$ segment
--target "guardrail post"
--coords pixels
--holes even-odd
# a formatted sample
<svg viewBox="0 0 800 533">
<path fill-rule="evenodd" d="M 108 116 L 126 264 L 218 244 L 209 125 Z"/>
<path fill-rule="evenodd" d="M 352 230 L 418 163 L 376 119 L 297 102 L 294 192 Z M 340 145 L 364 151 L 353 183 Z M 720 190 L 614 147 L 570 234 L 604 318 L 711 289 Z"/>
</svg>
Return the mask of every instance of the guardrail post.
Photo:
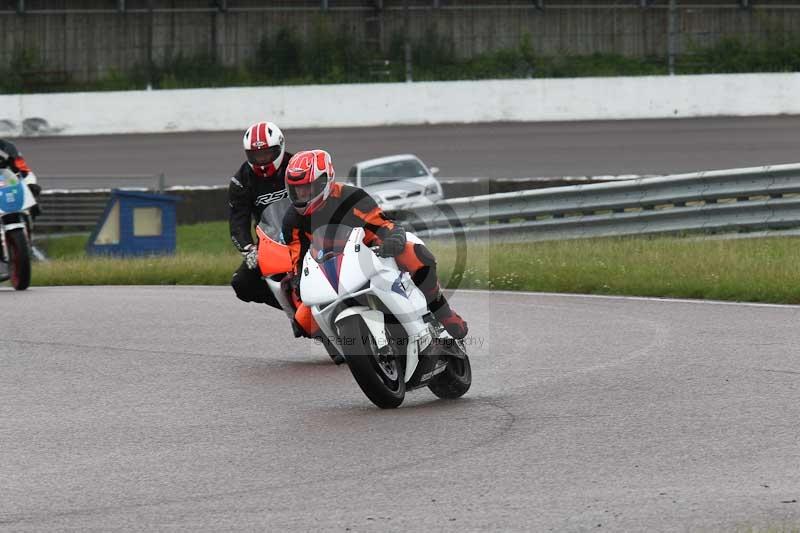
<svg viewBox="0 0 800 533">
<path fill-rule="evenodd" d="M 158 187 L 157 191 L 160 193 L 164 191 L 166 187 L 165 178 L 165 174 L 161 173 L 158 178 Z"/>
<path fill-rule="evenodd" d="M 25 4 L 24 0 L 17 0 L 17 7 L 16 9 L 19 14 L 21 14 L 25 12 Z"/>
<path fill-rule="evenodd" d="M 124 13 L 126 9 L 126 4 L 125 0 L 117 0 L 117 11 L 121 13 Z"/>
<path fill-rule="evenodd" d="M 328 10 L 329 6 L 329 1 L 327 0 L 321 0 L 321 9 L 324 10 Z"/>
</svg>

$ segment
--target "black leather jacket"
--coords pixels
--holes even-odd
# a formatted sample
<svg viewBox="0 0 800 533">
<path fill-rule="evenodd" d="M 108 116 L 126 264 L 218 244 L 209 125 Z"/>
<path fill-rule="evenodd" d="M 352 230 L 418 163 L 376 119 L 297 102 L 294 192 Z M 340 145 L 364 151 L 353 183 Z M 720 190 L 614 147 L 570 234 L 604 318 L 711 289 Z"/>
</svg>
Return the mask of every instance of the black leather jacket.
<svg viewBox="0 0 800 533">
<path fill-rule="evenodd" d="M 293 154 L 286 152 L 281 165 L 273 176 L 259 176 L 245 161 L 231 179 L 229 186 L 229 202 L 230 210 L 229 223 L 231 240 L 240 252 L 249 244 L 253 244 L 252 231 L 252 224 L 262 222 L 269 227 L 276 226 L 273 231 L 264 230 L 274 239 L 280 231 L 280 226 L 284 213 L 289 206 L 288 193 L 285 186 L 285 171 L 289 160 Z"/>
</svg>

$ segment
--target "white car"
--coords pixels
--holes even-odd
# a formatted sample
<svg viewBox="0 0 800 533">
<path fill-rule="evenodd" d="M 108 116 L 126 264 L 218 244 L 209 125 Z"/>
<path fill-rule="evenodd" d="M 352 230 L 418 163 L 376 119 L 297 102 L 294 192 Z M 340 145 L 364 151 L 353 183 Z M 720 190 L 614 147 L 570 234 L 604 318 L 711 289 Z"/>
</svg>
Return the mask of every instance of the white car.
<svg viewBox="0 0 800 533">
<path fill-rule="evenodd" d="M 419 158 L 412 154 L 400 154 L 358 162 L 351 168 L 345 182 L 365 189 L 383 209 L 403 209 L 432 203 L 444 199 L 441 185 L 434 176 L 440 170 L 435 167 L 427 167 Z"/>
</svg>

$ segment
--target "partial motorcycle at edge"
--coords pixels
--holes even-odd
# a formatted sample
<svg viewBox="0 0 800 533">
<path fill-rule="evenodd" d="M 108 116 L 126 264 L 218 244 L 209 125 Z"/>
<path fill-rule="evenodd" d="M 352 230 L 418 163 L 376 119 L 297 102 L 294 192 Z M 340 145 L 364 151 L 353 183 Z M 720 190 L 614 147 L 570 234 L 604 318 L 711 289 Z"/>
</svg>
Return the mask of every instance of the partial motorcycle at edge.
<svg viewBox="0 0 800 533">
<path fill-rule="evenodd" d="M 4 263 L 7 268 L 7 273 L 0 269 L 0 281 L 10 280 L 12 287 L 17 290 L 26 290 L 30 284 L 32 248 L 31 242 L 32 220 L 30 212 L 37 204 L 33 194 L 29 188 L 21 179 L 8 169 L 0 169 L 0 262 Z"/>
</svg>

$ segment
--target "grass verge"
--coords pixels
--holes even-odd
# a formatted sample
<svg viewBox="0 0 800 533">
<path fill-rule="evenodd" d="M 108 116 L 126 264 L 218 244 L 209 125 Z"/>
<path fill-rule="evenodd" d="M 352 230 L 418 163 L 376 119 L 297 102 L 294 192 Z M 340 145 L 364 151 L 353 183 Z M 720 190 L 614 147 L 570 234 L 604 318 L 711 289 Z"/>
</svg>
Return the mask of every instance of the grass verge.
<svg viewBox="0 0 800 533">
<path fill-rule="evenodd" d="M 518 244 L 486 244 L 469 246 L 467 252 L 467 266 L 458 286 L 468 288 L 542 291 L 551 292 L 710 299 L 800 304 L 800 239 L 787 237 L 719 240 L 692 238 L 649 238 L 635 237 L 561 241 Z M 453 276 L 454 248 L 436 248 L 443 274 Z"/>
<path fill-rule="evenodd" d="M 508 243 L 470 244 L 466 250 L 466 269 L 460 274 L 453 269 L 458 259 L 455 246 L 438 243 L 429 243 L 439 261 L 442 280 L 450 285 L 465 288 L 711 299 L 800 304 L 800 238 L 785 237 L 719 240 L 692 238 L 645 238 L 637 237 L 514 244 Z M 83 252 L 85 237 L 54 238 L 42 244 L 52 261 L 34 266 L 33 285 L 158 284 L 226 285 L 241 259 L 228 241 L 226 222 L 178 227 L 178 253 L 174 256 L 133 259 L 89 258 Z"/>
</svg>

